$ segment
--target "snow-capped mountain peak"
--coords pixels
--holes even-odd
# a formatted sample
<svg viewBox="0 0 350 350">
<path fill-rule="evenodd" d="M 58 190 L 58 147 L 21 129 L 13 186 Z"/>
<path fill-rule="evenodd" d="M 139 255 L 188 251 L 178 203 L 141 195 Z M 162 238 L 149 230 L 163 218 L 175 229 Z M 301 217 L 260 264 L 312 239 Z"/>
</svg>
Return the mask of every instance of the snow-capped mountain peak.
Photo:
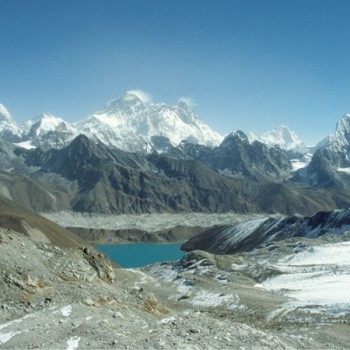
<svg viewBox="0 0 350 350">
<path fill-rule="evenodd" d="M 151 140 L 153 136 L 158 136 L 167 137 L 174 146 L 178 145 L 181 141 L 186 140 L 211 146 L 217 145 L 222 141 L 222 136 L 214 132 L 203 122 L 199 120 L 188 101 L 181 99 L 178 105 L 169 105 L 162 103 L 150 103 L 150 99 L 147 94 L 139 90 L 133 90 L 126 93 L 123 97 L 109 101 L 105 106 L 86 119 L 79 122 L 75 125 L 82 133 L 89 137 L 99 140 L 108 145 L 112 145 L 127 151 L 139 151 L 152 148 L 145 146 L 152 144 Z"/>
<path fill-rule="evenodd" d="M 12 119 L 11 115 L 10 114 L 3 104 L 0 103 L 0 121 L 4 120 L 11 121 Z"/>
<path fill-rule="evenodd" d="M 249 143 L 249 141 L 246 134 L 242 131 L 241 130 L 237 130 L 237 131 L 229 133 L 229 134 L 225 136 L 225 137 L 220 145 L 221 148 L 226 147 L 227 147 L 231 148 L 234 143 L 238 142 Z"/>
<path fill-rule="evenodd" d="M 332 150 L 334 150 L 338 151 L 343 150 L 343 149 L 348 150 L 350 143 L 350 114 L 345 114 L 337 123 L 335 133 L 329 136 L 328 145 Z"/>
<path fill-rule="evenodd" d="M 335 132 L 329 135 L 314 147 L 314 152 L 321 150 L 326 148 L 332 152 L 348 153 L 348 149 L 350 146 L 350 114 L 345 114 L 336 124 Z"/>
<path fill-rule="evenodd" d="M 117 117 L 123 113 L 130 114 L 136 114 L 145 109 L 146 107 L 145 105 L 146 99 L 141 97 L 141 96 L 133 91 L 130 91 L 120 98 L 109 100 L 106 105 L 98 110 L 92 115 L 103 115 L 107 114 L 116 116 Z"/>
<path fill-rule="evenodd" d="M 1 136 L 6 140 L 12 142 L 16 142 L 20 140 L 21 135 L 21 131 L 14 120 L 13 119 L 11 115 L 3 104 L 0 104 L 0 136 Z"/>
<path fill-rule="evenodd" d="M 66 146 L 70 142 L 79 134 L 75 127 L 61 119 L 62 118 L 57 117 L 50 113 L 42 113 L 37 117 L 32 119 L 25 123 L 23 127 L 24 133 L 23 141 L 27 141 L 27 142 L 28 146 L 39 146 L 45 149 L 54 148 L 60 148 Z M 31 144 L 28 144 L 29 140 Z"/>
<path fill-rule="evenodd" d="M 50 113 L 42 113 L 37 117 L 27 122 L 24 127 L 25 130 L 28 130 L 28 133 L 38 136 L 46 133 L 51 131 L 55 131 L 59 132 L 64 131 L 75 131 L 74 127 L 60 118 L 55 116 Z"/>
<path fill-rule="evenodd" d="M 247 135 L 250 142 L 257 140 L 271 147 L 277 145 L 286 150 L 305 150 L 305 146 L 294 131 L 291 131 L 287 126 L 283 124 L 267 132 L 260 135 L 255 134 L 250 132 Z"/>
</svg>

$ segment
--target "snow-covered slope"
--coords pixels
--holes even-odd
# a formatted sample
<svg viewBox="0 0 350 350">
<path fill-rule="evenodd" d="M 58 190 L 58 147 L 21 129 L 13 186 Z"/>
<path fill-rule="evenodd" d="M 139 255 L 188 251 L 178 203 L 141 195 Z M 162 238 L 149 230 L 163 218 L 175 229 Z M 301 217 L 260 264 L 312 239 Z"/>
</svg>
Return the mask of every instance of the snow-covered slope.
<svg viewBox="0 0 350 350">
<path fill-rule="evenodd" d="M 299 181 L 309 183 L 315 186 L 322 186 L 335 188 L 343 190 L 348 186 L 349 182 L 350 154 L 350 114 L 346 114 L 337 123 L 335 132 L 327 137 L 316 146 L 316 149 L 311 161 L 306 168 L 302 169 L 297 173 L 296 180 Z"/>
<path fill-rule="evenodd" d="M 146 149 L 147 141 L 136 135 L 135 125 L 137 125 L 140 115 L 146 108 L 145 104 L 142 101 L 136 94 L 127 93 L 121 98 L 109 101 L 105 106 L 97 111 L 87 118 L 75 124 L 75 126 L 79 131 L 81 133 L 92 139 L 100 141 L 105 144 L 129 151 L 138 151 Z"/>
<path fill-rule="evenodd" d="M 91 138 L 102 141 L 105 144 L 114 146 L 127 151 L 138 151 L 143 150 L 148 152 L 151 148 L 151 138 L 154 136 L 162 136 L 167 137 L 174 146 L 179 144 L 183 140 L 188 140 L 192 142 L 212 146 L 218 145 L 222 140 L 222 136 L 211 130 L 208 126 L 198 119 L 194 112 L 186 102 L 181 100 L 177 106 L 173 106 L 164 104 L 146 104 L 136 92 L 129 91 L 122 97 L 118 99 L 110 101 L 107 105 L 96 112 L 86 119 L 81 121 L 76 124 L 77 129 L 82 133 Z"/>
<path fill-rule="evenodd" d="M 239 224 L 221 226 L 211 229 L 192 238 L 183 245 L 182 249 L 188 251 L 197 249 L 219 254 L 234 253 L 241 251 L 247 251 L 255 249 L 259 245 L 292 237 L 299 237 L 316 238 L 325 234 L 337 234 L 341 235 L 350 230 L 350 209 L 342 209 L 328 212 L 319 212 L 312 216 L 308 217 L 293 216 L 274 218 L 257 219 Z"/>
<path fill-rule="evenodd" d="M 259 135 L 249 132 L 247 135 L 250 142 L 256 141 L 256 140 L 265 144 L 269 147 L 278 146 L 282 149 L 287 151 L 288 156 L 292 164 L 293 171 L 303 168 L 311 161 L 312 154 L 314 149 L 312 147 L 308 147 L 300 140 L 295 132 L 290 130 L 286 125 L 282 125 L 263 134 Z"/>
<path fill-rule="evenodd" d="M 72 125 L 59 118 L 47 113 L 43 113 L 38 117 L 26 123 L 19 129 L 4 106 L 0 104 L 0 136 L 23 147 L 29 148 L 35 146 L 39 146 L 45 149 L 64 147 L 78 135 L 83 134 L 92 139 L 101 142 L 106 145 L 116 147 L 126 151 L 134 152 L 138 151 L 151 152 L 154 148 L 152 140 L 153 136 L 168 138 L 171 145 L 176 146 L 183 140 L 212 147 L 219 145 L 223 137 L 209 128 L 206 124 L 199 119 L 186 99 L 180 99 L 178 105 L 169 105 L 162 103 L 153 104 L 144 92 L 136 90 L 126 92 L 123 97 L 109 101 L 104 107 L 98 110 L 87 118 Z"/>
<path fill-rule="evenodd" d="M 289 255 L 284 258 L 280 259 L 274 267 L 278 272 L 275 276 L 264 281 L 262 287 L 270 291 L 284 294 L 297 299 L 297 301 L 289 302 L 286 306 L 290 309 L 294 307 L 311 306 L 313 313 L 328 312 L 340 316 L 349 312 L 350 306 L 350 277 L 349 273 L 350 261 L 350 242 L 342 242 L 334 244 L 326 244 L 321 246 L 311 247 L 300 252 Z"/>
<path fill-rule="evenodd" d="M 249 141 L 252 142 L 256 140 L 264 143 L 269 146 L 273 146 L 277 145 L 286 150 L 296 150 L 303 153 L 306 151 L 306 147 L 301 140 L 300 140 L 295 132 L 290 130 L 286 125 L 280 125 L 272 130 L 260 135 L 255 134 L 251 132 L 247 134 Z"/>
<path fill-rule="evenodd" d="M 349 152 L 350 144 L 350 114 L 345 114 L 337 123 L 335 133 L 329 136 L 328 141 L 325 145 L 328 148 L 334 152 L 345 152 L 346 154 Z"/>
<path fill-rule="evenodd" d="M 56 148 L 61 148 L 69 144 L 78 134 L 76 128 L 71 125 L 60 118 L 54 116 L 53 114 L 43 113 L 36 118 L 29 121 L 23 126 L 23 142 L 27 142 L 26 143 L 28 149 L 29 145 L 42 147 L 43 149 Z"/>
<path fill-rule="evenodd" d="M 334 154 L 343 154 L 344 158 L 348 158 L 348 154 L 350 150 L 350 114 L 346 114 L 336 123 L 335 133 L 331 134 L 317 144 L 314 148 L 315 151 L 327 149 L 330 152 Z"/>
<path fill-rule="evenodd" d="M 21 132 L 19 128 L 16 124 L 12 117 L 4 105 L 0 104 L 0 134 L 4 139 L 8 141 L 13 142 L 19 141 L 21 136 Z"/>
<path fill-rule="evenodd" d="M 152 136 L 158 135 L 167 137 L 173 145 L 177 145 L 184 140 L 213 147 L 219 145 L 223 138 L 223 137 L 212 130 L 203 122 L 199 120 L 192 108 L 185 100 L 180 100 L 177 106 L 172 106 L 164 104 L 152 104 L 146 109 L 140 119 L 141 122 L 137 129 L 137 133 L 150 140 Z"/>
</svg>

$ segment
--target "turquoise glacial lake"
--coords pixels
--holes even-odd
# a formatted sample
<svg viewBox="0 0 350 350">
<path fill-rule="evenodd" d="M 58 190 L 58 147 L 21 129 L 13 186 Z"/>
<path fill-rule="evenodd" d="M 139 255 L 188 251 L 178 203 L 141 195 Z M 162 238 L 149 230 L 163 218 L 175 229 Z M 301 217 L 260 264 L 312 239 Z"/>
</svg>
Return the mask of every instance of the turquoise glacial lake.
<svg viewBox="0 0 350 350">
<path fill-rule="evenodd" d="M 124 268 L 133 268 L 142 267 L 157 262 L 172 261 L 180 259 L 186 254 L 179 249 L 183 242 L 179 243 L 171 244 L 159 244 L 137 243 L 128 244 L 108 245 L 96 245 L 97 248 L 105 254 L 112 260 Z"/>
</svg>

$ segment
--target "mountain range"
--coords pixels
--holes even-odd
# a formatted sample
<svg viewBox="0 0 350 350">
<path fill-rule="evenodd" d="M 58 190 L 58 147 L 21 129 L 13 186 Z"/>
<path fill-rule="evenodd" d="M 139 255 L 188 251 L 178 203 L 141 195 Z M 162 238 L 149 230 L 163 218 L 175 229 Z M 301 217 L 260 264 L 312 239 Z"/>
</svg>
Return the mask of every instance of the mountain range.
<svg viewBox="0 0 350 350">
<path fill-rule="evenodd" d="M 45 211 L 67 209 L 78 211 L 109 213 L 124 213 L 196 211 L 213 212 L 235 211 L 240 212 L 260 212 L 310 215 L 319 210 L 328 210 L 347 207 L 350 203 L 350 163 L 348 155 L 350 148 L 350 115 L 345 115 L 338 123 L 334 133 L 312 150 L 304 145 L 285 125 L 262 135 L 247 134 L 239 130 L 224 137 L 213 131 L 197 117 L 189 103 L 183 98 L 176 106 L 148 103 L 135 92 L 129 91 L 122 97 L 108 102 L 105 106 L 82 121 L 72 124 L 50 114 L 45 113 L 19 127 L 4 106 L 0 105 L 0 158 L 1 162 L 0 193 L 5 199 L 18 201 L 28 209 Z"/>
<path fill-rule="evenodd" d="M 72 210 L 82 212 L 111 214 L 123 213 L 180 212 L 203 212 L 272 213 L 279 212 L 285 214 L 299 213 L 310 214 L 320 210 L 329 210 L 350 205 L 350 194 L 335 190 L 319 188 L 317 189 L 288 181 L 275 180 L 257 176 L 251 177 L 236 173 L 226 174 L 211 168 L 199 160 L 178 158 L 155 152 L 148 154 L 127 152 L 95 142 L 83 135 L 79 135 L 67 146 L 61 149 L 52 149 L 45 151 L 40 148 L 27 150 L 2 141 L 2 158 L 6 167 L 0 174 L 0 195 L 22 207 L 36 211 Z M 219 146 L 219 154 L 227 149 L 229 154 L 233 151 L 225 146 L 221 151 Z M 247 142 L 234 136 L 233 141 Z M 262 164 L 258 172 L 266 170 Z M 260 148 L 266 151 L 266 145 Z M 250 152 L 246 152 L 249 161 Z M 244 143 L 245 148 L 250 143 Z"/>
<path fill-rule="evenodd" d="M 100 141 L 106 145 L 113 146 L 126 151 L 137 152 L 149 152 L 153 149 L 152 136 L 162 136 L 168 138 L 173 146 L 177 146 L 183 139 L 212 147 L 217 145 L 222 141 L 223 137 L 212 130 L 197 117 L 190 104 L 184 99 L 180 99 L 176 106 L 159 103 L 146 105 L 134 92 L 127 92 L 123 97 L 110 101 L 103 107 L 85 119 L 73 124 L 68 123 L 63 120 L 48 113 L 43 113 L 39 116 L 25 123 L 22 127 L 18 127 L 4 106 L 0 104 L 0 135 L 6 140 L 12 142 L 17 141 L 21 147 L 40 147 L 45 149 L 66 147 L 78 134 L 83 134 L 95 141 Z"/>
<path fill-rule="evenodd" d="M 4 106 L 0 104 L 0 135 L 6 140 L 12 142 L 18 142 L 21 147 L 40 147 L 44 149 L 61 148 L 67 145 L 79 134 L 83 134 L 96 141 L 98 140 L 107 145 L 116 147 L 123 150 L 133 152 L 142 151 L 148 153 L 158 147 L 153 141 L 154 137 L 163 137 L 169 140 L 171 146 L 177 146 L 183 141 L 204 145 L 212 148 L 219 145 L 223 141 L 224 137 L 213 130 L 198 118 L 189 102 L 185 98 L 180 99 L 177 105 L 170 105 L 162 103 L 148 103 L 141 98 L 137 92 L 129 91 L 122 97 L 109 101 L 106 105 L 79 122 L 71 124 L 49 113 L 43 113 L 37 117 L 26 122 L 23 126 L 19 127 Z M 288 151 L 293 150 L 306 154 L 307 148 L 298 138 L 296 134 L 285 126 L 280 126 L 263 135 L 258 135 L 251 133 L 246 134 L 249 142 L 259 141 L 270 147 L 278 145 L 283 149 Z"/>
</svg>

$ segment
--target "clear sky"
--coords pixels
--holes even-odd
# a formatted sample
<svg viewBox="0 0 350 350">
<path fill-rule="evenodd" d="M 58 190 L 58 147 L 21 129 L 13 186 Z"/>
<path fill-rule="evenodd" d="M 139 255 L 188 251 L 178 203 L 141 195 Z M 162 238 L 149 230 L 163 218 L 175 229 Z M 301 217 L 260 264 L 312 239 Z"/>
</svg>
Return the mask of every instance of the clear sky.
<svg viewBox="0 0 350 350">
<path fill-rule="evenodd" d="M 0 0 L 0 103 L 4 104 L 19 124 L 43 112 L 50 112 L 70 122 L 85 118 L 111 99 L 121 96 L 128 90 L 139 89 L 149 93 L 154 101 L 175 104 L 180 97 L 189 97 L 195 102 L 197 115 L 219 133 L 226 134 L 237 129 L 261 133 L 285 123 L 306 143 L 313 144 L 334 131 L 336 123 L 350 108 L 350 1 L 346 0 L 40 0 Z"/>
</svg>

